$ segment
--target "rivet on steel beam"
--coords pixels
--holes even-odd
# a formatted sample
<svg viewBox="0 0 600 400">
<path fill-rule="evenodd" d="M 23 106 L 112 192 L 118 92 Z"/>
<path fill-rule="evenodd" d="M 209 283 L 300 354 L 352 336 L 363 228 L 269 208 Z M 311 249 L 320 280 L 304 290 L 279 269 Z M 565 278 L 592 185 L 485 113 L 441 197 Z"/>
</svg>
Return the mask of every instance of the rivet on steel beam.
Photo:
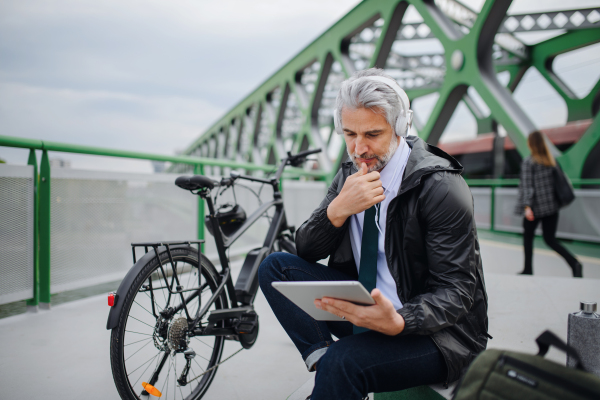
<svg viewBox="0 0 600 400">
<path fill-rule="evenodd" d="M 452 53 L 451 58 L 451 65 L 454 70 L 459 71 L 461 70 L 464 64 L 464 60 L 465 58 L 463 52 L 457 49 Z"/>
</svg>

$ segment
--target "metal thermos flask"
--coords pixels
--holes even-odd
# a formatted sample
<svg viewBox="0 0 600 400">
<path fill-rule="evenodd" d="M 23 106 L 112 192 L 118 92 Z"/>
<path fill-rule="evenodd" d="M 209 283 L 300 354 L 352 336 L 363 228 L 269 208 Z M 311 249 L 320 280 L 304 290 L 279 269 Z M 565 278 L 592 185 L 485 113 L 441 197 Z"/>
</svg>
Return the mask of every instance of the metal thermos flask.
<svg viewBox="0 0 600 400">
<path fill-rule="evenodd" d="M 585 369 L 600 377 L 600 316 L 597 312 L 597 302 L 580 302 L 580 311 L 568 314 L 568 344 L 577 350 L 581 358 L 581 361 Z M 571 367 L 575 366 L 575 360 L 571 357 L 567 356 L 567 365 Z"/>
</svg>

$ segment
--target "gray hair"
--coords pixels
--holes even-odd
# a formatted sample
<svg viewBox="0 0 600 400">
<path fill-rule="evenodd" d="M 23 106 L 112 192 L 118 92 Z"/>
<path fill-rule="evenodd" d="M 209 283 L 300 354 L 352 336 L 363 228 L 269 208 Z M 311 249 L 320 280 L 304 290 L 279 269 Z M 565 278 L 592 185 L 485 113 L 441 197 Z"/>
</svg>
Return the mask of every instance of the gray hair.
<svg viewBox="0 0 600 400">
<path fill-rule="evenodd" d="M 336 106 L 334 118 L 336 132 L 342 135 L 342 109 L 345 107 L 353 109 L 364 108 L 369 109 L 384 116 L 389 124 L 397 135 L 402 135 L 398 130 L 397 122 L 399 118 L 404 110 L 396 91 L 386 84 L 375 80 L 368 79 L 365 77 L 378 76 L 388 78 L 395 82 L 393 78 L 388 75 L 381 69 L 375 68 L 355 72 L 351 77 L 342 83 L 336 99 Z"/>
</svg>

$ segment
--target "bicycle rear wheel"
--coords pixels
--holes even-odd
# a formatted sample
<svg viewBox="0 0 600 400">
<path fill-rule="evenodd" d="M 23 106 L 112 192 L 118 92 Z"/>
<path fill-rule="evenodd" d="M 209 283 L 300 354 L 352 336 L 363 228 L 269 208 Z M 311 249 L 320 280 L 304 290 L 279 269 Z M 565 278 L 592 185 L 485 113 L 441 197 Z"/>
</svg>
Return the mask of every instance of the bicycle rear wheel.
<svg viewBox="0 0 600 400">
<path fill-rule="evenodd" d="M 219 277 L 213 265 L 203 256 L 198 263 L 198 251 L 190 247 L 172 247 L 171 252 L 173 264 L 169 258 L 165 248 L 160 248 L 160 265 L 156 257 L 148 261 L 123 298 L 118 300 L 124 302 L 117 326 L 112 330 L 110 350 L 112 371 L 116 386 L 122 399 L 132 400 L 149 398 L 142 382 L 149 383 L 161 392 L 163 398 L 192 400 L 199 399 L 205 394 L 216 373 L 217 367 L 194 381 L 188 382 L 219 363 L 224 348 L 224 338 L 220 336 L 189 337 L 187 333 L 189 320 L 183 308 L 176 312 L 169 312 L 169 307 L 176 309 L 183 304 L 180 294 L 169 294 L 168 286 L 174 290 L 178 289 L 183 293 L 189 314 L 193 318 L 215 292 L 219 282 Z M 202 318 L 200 325 L 204 326 L 211 310 L 227 307 L 226 297 L 222 294 L 214 303 Z M 186 363 L 185 349 L 195 352 L 185 373 Z M 175 280 L 174 268 L 180 283 Z"/>
</svg>

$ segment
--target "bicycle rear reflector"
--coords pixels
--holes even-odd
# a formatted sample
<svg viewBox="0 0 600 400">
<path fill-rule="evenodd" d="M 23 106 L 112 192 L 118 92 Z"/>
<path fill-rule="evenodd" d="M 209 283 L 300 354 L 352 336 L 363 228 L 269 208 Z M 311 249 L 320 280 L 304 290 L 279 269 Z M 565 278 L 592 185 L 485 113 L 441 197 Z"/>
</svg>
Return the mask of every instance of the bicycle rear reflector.
<svg viewBox="0 0 600 400">
<path fill-rule="evenodd" d="M 145 382 L 142 382 L 142 385 L 146 391 L 147 392 L 151 395 L 155 396 L 156 397 L 161 397 L 162 395 L 162 393 L 160 391 L 150 384 Z"/>
<path fill-rule="evenodd" d="M 116 293 L 113 292 L 108 294 L 108 305 L 111 307 L 115 305 L 116 303 L 117 297 Z"/>
</svg>

